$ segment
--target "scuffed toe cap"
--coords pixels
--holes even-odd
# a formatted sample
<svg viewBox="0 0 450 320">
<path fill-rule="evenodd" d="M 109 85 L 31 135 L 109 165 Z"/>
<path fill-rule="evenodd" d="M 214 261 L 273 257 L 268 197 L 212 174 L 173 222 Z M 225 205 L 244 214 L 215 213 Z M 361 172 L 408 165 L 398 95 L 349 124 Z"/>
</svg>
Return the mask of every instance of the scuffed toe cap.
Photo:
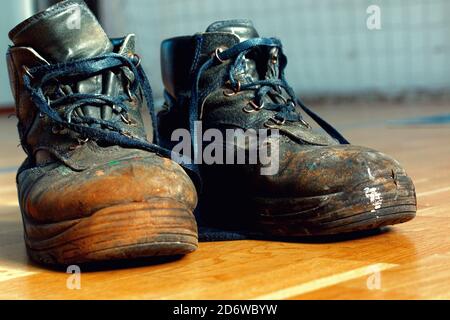
<svg viewBox="0 0 450 320">
<path fill-rule="evenodd" d="M 63 165 L 58 166 L 30 181 L 26 181 L 26 171 L 21 174 L 24 178 L 19 177 L 19 195 L 21 203 L 28 217 L 38 221 L 53 222 L 84 217 L 92 214 L 96 211 L 113 205 L 137 202 L 144 202 L 156 198 L 165 198 L 176 201 L 191 211 L 196 207 L 197 197 L 194 185 L 181 167 L 170 159 L 163 158 L 151 153 L 146 153 L 145 157 L 122 158 L 79 172 L 74 171 Z"/>
<path fill-rule="evenodd" d="M 280 153 L 280 165 L 278 173 L 274 175 L 261 177 L 262 181 L 256 186 L 260 192 L 270 190 L 270 196 L 315 196 L 345 191 L 350 191 L 354 188 L 381 179 L 390 179 L 395 184 L 395 177 L 399 175 L 406 175 L 405 171 L 396 160 L 378 151 L 364 147 L 344 145 L 337 146 L 312 147 L 302 146 L 296 151 L 290 149 Z"/>
</svg>

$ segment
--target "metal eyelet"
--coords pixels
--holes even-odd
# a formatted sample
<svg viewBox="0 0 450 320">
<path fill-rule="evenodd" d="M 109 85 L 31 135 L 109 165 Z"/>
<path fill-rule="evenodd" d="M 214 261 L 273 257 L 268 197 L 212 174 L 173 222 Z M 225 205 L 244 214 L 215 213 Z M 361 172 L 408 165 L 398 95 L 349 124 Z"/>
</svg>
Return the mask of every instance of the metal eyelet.
<svg viewBox="0 0 450 320">
<path fill-rule="evenodd" d="M 276 124 L 269 123 L 269 120 L 265 122 L 264 125 L 266 127 L 270 129 L 278 129 L 278 126 L 274 125 Z"/>
<path fill-rule="evenodd" d="M 34 77 L 31 73 L 29 68 L 27 66 L 23 65 L 22 68 L 27 75 L 31 78 L 34 79 Z"/>
<path fill-rule="evenodd" d="M 58 125 L 55 125 L 51 127 L 51 130 L 53 134 L 59 134 L 60 132 L 61 130 L 62 132 L 62 127 Z"/>
<path fill-rule="evenodd" d="M 222 63 L 226 61 L 222 59 L 218 55 L 227 49 L 229 48 L 226 47 L 220 47 L 216 48 L 212 56 L 216 59 L 221 63 Z"/>
<path fill-rule="evenodd" d="M 88 142 L 89 140 L 89 138 L 81 139 L 82 138 L 77 138 L 77 143 L 78 143 L 77 145 L 73 145 L 69 147 L 69 150 L 73 151 L 77 149 Z"/>
<path fill-rule="evenodd" d="M 126 137 L 130 138 L 134 138 L 131 132 L 126 131 L 123 131 L 119 133 Z"/>
<path fill-rule="evenodd" d="M 278 128 L 280 126 L 284 125 L 286 121 L 286 119 L 282 118 L 282 120 L 278 119 L 274 117 L 272 117 L 268 119 L 264 125 L 269 128 L 274 129 Z M 271 122 L 272 120 L 273 124 L 269 123 L 270 120 Z"/>
<path fill-rule="evenodd" d="M 127 125 L 134 126 L 135 124 L 130 118 L 128 114 L 121 113 L 120 116 L 121 118 Z"/>
<path fill-rule="evenodd" d="M 272 56 L 271 59 L 271 63 L 275 65 L 276 64 L 278 63 L 278 57 L 276 56 Z"/>
<path fill-rule="evenodd" d="M 251 107 L 251 109 L 247 108 L 248 106 L 247 104 L 243 109 L 244 112 L 249 113 L 257 112 L 264 108 L 264 102 L 259 106 L 252 100 L 248 102 Z"/>
<path fill-rule="evenodd" d="M 253 108 L 252 107 L 248 108 L 249 105 L 247 105 L 243 107 L 242 110 L 247 113 L 253 113 L 259 111 Z"/>
<path fill-rule="evenodd" d="M 252 107 L 256 110 L 258 111 L 264 108 L 264 101 L 260 104 L 262 105 L 258 105 L 252 100 L 249 102 Z"/>
<path fill-rule="evenodd" d="M 231 89 L 227 89 L 223 90 L 223 94 L 228 97 L 230 97 L 236 95 L 241 89 L 241 85 L 240 81 L 237 81 L 237 85 L 236 88 Z M 231 86 L 231 84 L 228 80 L 227 83 L 227 84 Z"/>
<path fill-rule="evenodd" d="M 286 120 L 287 119 L 282 118 L 282 120 L 276 118 L 272 118 L 272 119 L 277 125 L 281 125 L 285 124 Z"/>
<path fill-rule="evenodd" d="M 279 59 L 279 50 L 276 48 L 272 48 L 270 51 L 270 56 L 271 54 L 270 60 L 272 64 L 277 64 Z"/>
<path fill-rule="evenodd" d="M 130 81 L 127 81 L 127 83 L 125 87 L 125 90 L 128 97 L 129 98 L 129 102 L 133 102 L 134 99 L 130 89 L 131 84 Z"/>
<path fill-rule="evenodd" d="M 230 89 L 227 89 L 223 90 L 223 95 L 227 97 L 230 97 L 236 95 L 236 92 Z"/>
<path fill-rule="evenodd" d="M 120 116 L 123 121 L 127 124 L 130 124 L 130 119 L 129 121 L 128 115 L 126 116 L 122 113 L 121 112 Z"/>
<path fill-rule="evenodd" d="M 241 89 L 241 82 L 239 81 L 237 81 L 237 88 L 236 86 L 235 91 L 236 93 L 240 91 Z"/>
<path fill-rule="evenodd" d="M 312 128 L 310 127 L 312 126 L 303 119 L 300 119 L 300 121 L 302 124 L 308 128 Z"/>
<path fill-rule="evenodd" d="M 139 67 L 141 63 L 141 59 L 140 55 L 139 55 L 135 53 L 133 53 L 133 58 L 137 58 L 137 63 L 135 63 L 135 67 Z"/>
</svg>

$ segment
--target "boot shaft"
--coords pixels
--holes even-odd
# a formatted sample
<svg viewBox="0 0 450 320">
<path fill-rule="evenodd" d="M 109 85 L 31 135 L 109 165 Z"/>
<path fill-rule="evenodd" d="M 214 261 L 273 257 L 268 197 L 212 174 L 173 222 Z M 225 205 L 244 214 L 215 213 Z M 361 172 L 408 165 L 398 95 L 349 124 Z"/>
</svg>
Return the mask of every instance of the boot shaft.
<svg viewBox="0 0 450 320">
<path fill-rule="evenodd" d="M 131 34 L 123 38 L 110 40 L 92 13 L 83 2 L 63 1 L 24 21 L 10 31 L 9 36 L 13 43 L 7 53 L 7 60 L 12 92 L 16 103 L 16 112 L 19 120 L 18 127 L 21 143 L 25 151 L 36 164 L 43 164 L 58 159 L 76 158 L 80 150 L 79 146 L 90 137 L 57 122 L 39 109 L 30 91 L 26 87 L 25 78 L 28 78 L 32 87 L 38 87 L 43 78 L 47 76 L 46 72 L 30 73 L 34 68 L 47 66 L 49 72 L 53 70 L 55 65 L 66 63 L 73 64 L 72 74 L 64 75 L 45 81 L 40 89 L 51 110 L 56 111 L 63 122 L 94 128 L 106 134 L 111 131 L 110 124 L 120 133 L 145 141 L 146 136 L 141 115 L 143 100 L 142 90 L 139 86 L 131 94 L 130 87 L 135 80 L 135 75 L 126 64 L 105 69 L 93 74 L 83 73 L 83 69 L 99 57 L 107 55 L 118 54 L 129 60 L 138 61 L 134 57 L 135 36 Z M 112 100 L 120 96 L 130 96 L 122 101 L 124 105 L 116 105 L 111 102 L 106 103 L 105 97 Z M 78 98 L 86 94 L 91 96 L 91 103 L 80 103 Z M 93 95 L 103 95 L 103 100 L 96 100 Z M 63 104 L 55 105 L 62 98 L 67 99 Z M 80 61 L 78 69 L 74 65 Z"/>
<path fill-rule="evenodd" d="M 296 142 L 320 145 L 337 144 L 333 138 L 314 132 L 301 116 L 300 109 L 308 110 L 298 99 L 284 78 L 284 69 L 288 61 L 282 51 L 281 41 L 273 38 L 259 38 L 258 33 L 249 20 L 216 21 L 203 32 L 190 37 L 181 37 L 165 40 L 161 47 L 162 76 L 166 92 L 166 102 L 164 110 L 158 114 L 160 136 L 169 137 L 173 130 L 180 127 L 192 129 L 194 120 L 202 120 L 203 129 L 213 128 L 277 129 Z M 329 126 L 330 132 L 337 133 Z"/>
<path fill-rule="evenodd" d="M 212 24 L 202 33 L 198 33 L 192 36 L 185 36 L 168 39 L 162 42 L 161 47 L 161 59 L 162 77 L 165 89 L 173 98 L 190 94 L 192 87 L 192 78 L 193 74 L 199 66 L 212 56 L 218 50 L 224 50 L 233 46 L 243 41 L 251 39 L 259 36 L 251 21 L 249 20 L 231 20 L 227 21 L 219 21 Z M 202 78 L 200 88 L 205 88 L 208 84 L 221 76 L 225 76 L 224 72 L 227 69 L 228 61 L 212 70 L 208 70 Z M 245 71 L 254 75 L 255 70 L 248 68 Z M 255 67 L 253 63 L 252 69 Z"/>
</svg>

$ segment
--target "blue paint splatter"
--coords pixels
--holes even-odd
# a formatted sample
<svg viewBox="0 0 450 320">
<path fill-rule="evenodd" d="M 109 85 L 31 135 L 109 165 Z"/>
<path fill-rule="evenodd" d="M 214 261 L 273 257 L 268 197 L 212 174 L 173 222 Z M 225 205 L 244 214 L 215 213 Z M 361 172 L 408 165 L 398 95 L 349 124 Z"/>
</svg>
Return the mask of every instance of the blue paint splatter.
<svg viewBox="0 0 450 320">
<path fill-rule="evenodd" d="M 444 115 L 427 116 L 423 117 L 419 117 L 407 119 L 397 120 L 392 120 L 388 122 L 389 124 L 396 125 L 433 125 L 450 124 L 450 114 L 442 114 Z"/>
<path fill-rule="evenodd" d="M 9 167 L 0 167 L 0 174 L 11 173 L 15 172 L 19 169 L 18 168 L 17 166 L 13 166 Z"/>
</svg>

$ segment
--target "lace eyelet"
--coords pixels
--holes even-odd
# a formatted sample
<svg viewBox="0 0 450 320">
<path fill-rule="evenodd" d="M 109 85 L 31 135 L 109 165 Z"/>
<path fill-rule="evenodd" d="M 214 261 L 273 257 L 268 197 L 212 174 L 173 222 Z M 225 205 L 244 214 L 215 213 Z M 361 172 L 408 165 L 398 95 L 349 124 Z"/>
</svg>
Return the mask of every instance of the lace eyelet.
<svg viewBox="0 0 450 320">
<path fill-rule="evenodd" d="M 259 111 L 253 108 L 252 107 L 248 108 L 249 106 L 247 105 L 243 107 L 242 110 L 247 113 L 253 113 Z"/>
<path fill-rule="evenodd" d="M 270 129 L 278 129 L 278 126 L 272 123 L 269 123 L 269 120 L 265 122 L 264 125 L 266 127 Z"/>
<path fill-rule="evenodd" d="M 51 128 L 51 132 L 56 135 L 58 134 L 62 134 L 61 133 L 64 129 L 61 125 L 55 124 L 57 125 L 53 125 Z"/>
<path fill-rule="evenodd" d="M 258 105 L 252 100 L 249 102 L 252 107 L 256 110 L 258 111 L 264 108 L 264 101 L 260 104 L 262 105 Z"/>
<path fill-rule="evenodd" d="M 219 47 L 215 49 L 214 53 L 211 55 L 221 63 L 225 62 L 225 60 L 221 59 L 219 55 L 221 53 L 227 49 L 227 47 L 226 47 L 222 46 L 224 47 Z"/>
<path fill-rule="evenodd" d="M 233 89 L 235 93 L 236 93 L 240 92 L 241 88 L 241 82 L 239 81 L 237 81 L 237 85 L 236 88 Z"/>
<path fill-rule="evenodd" d="M 88 142 L 91 139 L 87 138 L 83 139 L 79 138 L 77 138 L 77 142 L 78 144 L 70 146 L 69 149 L 69 150 L 73 151 L 77 149 Z"/>
<path fill-rule="evenodd" d="M 300 121 L 305 127 L 310 128 L 311 128 L 311 125 L 304 120 L 305 119 L 300 119 Z"/>
<path fill-rule="evenodd" d="M 125 85 L 125 90 L 127 95 L 129 99 L 129 102 L 133 102 L 134 98 L 132 93 L 130 89 L 130 85 L 131 85 L 129 81 L 128 80 L 126 87 Z"/>
<path fill-rule="evenodd" d="M 237 94 L 238 93 L 230 89 L 226 89 L 224 90 L 223 91 L 223 95 L 227 97 L 229 97 L 233 96 Z"/>
<path fill-rule="evenodd" d="M 264 108 L 264 102 L 259 106 L 252 100 L 248 102 L 251 107 L 250 110 L 248 107 L 247 109 L 248 105 L 247 104 L 244 108 L 243 106 L 243 111 L 247 113 L 252 113 L 257 112 Z"/>
<path fill-rule="evenodd" d="M 134 138 L 131 132 L 126 131 L 123 131 L 119 133 L 128 138 Z"/>
<path fill-rule="evenodd" d="M 22 68 L 27 75 L 32 79 L 34 79 L 34 77 L 31 73 L 29 68 L 27 66 L 23 65 Z"/>
<path fill-rule="evenodd" d="M 286 119 L 282 118 L 282 120 L 278 119 L 274 117 L 272 117 L 268 119 L 264 125 L 269 128 L 274 129 L 278 128 L 280 126 L 284 125 L 286 121 Z M 273 124 L 269 123 L 270 121 L 274 123 Z"/>
<path fill-rule="evenodd" d="M 139 55 L 135 53 L 133 53 L 133 58 L 136 58 L 137 59 L 137 63 L 135 63 L 135 67 L 139 67 L 141 63 L 141 59 L 142 60 L 140 56 L 141 55 Z"/>
<path fill-rule="evenodd" d="M 270 56 L 271 54 L 270 60 L 272 64 L 277 64 L 279 59 L 279 50 L 276 48 L 272 48 L 270 51 Z"/>
<path fill-rule="evenodd" d="M 282 118 L 282 120 L 281 120 L 274 118 L 273 119 L 273 120 L 276 124 L 282 126 L 280 125 L 284 125 L 286 121 L 286 119 Z"/>
<path fill-rule="evenodd" d="M 134 122 L 130 119 L 128 114 L 120 113 L 120 116 L 121 118 L 126 124 L 131 126 L 134 125 Z"/>
<path fill-rule="evenodd" d="M 236 88 L 229 89 L 225 89 L 223 92 L 224 95 L 228 97 L 230 97 L 236 95 L 239 91 L 240 93 L 241 85 L 240 81 L 237 81 L 237 85 Z M 230 81 L 227 81 L 227 86 L 228 84 L 231 88 L 231 84 Z"/>
</svg>

